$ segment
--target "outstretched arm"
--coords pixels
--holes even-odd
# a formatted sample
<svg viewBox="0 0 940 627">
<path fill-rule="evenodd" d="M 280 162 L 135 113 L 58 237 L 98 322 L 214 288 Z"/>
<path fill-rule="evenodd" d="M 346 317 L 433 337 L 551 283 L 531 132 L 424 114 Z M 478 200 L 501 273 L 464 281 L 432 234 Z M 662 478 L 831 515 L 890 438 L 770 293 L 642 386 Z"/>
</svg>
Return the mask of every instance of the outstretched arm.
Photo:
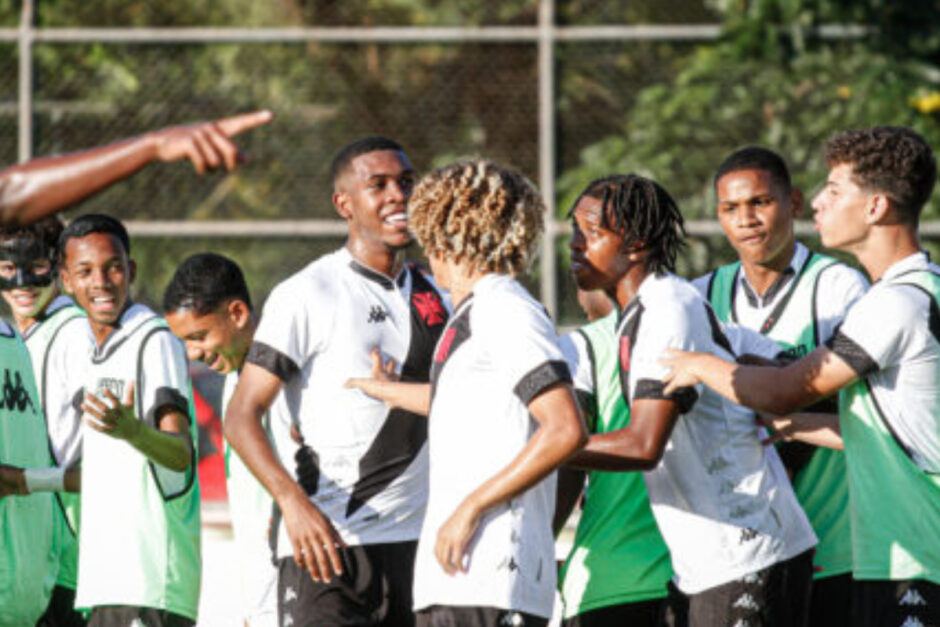
<svg viewBox="0 0 940 627">
<path fill-rule="evenodd" d="M 540 426 L 511 463 L 468 495 L 454 513 L 439 530 L 435 550 L 435 557 L 450 576 L 459 571 L 467 572 L 466 557 L 469 544 L 484 514 L 538 483 L 584 445 L 587 439 L 586 429 L 571 388 L 565 384 L 557 384 L 546 389 L 531 400 L 528 405 L 529 412 Z"/>
<path fill-rule="evenodd" d="M 244 367 L 226 413 L 223 427 L 225 437 L 255 476 L 276 501 L 282 513 L 286 529 L 294 550 L 294 559 L 299 567 L 306 568 L 313 580 L 330 582 L 331 570 L 338 575 L 342 573 L 342 563 L 337 548 L 343 545 L 342 539 L 329 521 L 310 501 L 303 489 L 287 472 L 281 464 L 263 428 L 263 419 L 283 385 L 281 379 L 261 367 L 249 362 Z"/>
<path fill-rule="evenodd" d="M 0 498 L 8 496 L 21 496 L 39 492 L 81 492 L 81 466 L 74 466 L 67 469 L 63 467 L 37 468 L 21 468 L 0 463 Z"/>
<path fill-rule="evenodd" d="M 838 355 L 825 346 L 821 346 L 805 357 L 782 368 L 740 365 L 722 359 L 711 354 L 670 349 L 661 360 L 670 370 L 663 379 L 666 393 L 682 387 L 703 383 L 731 401 L 762 412 L 781 415 L 795 411 L 830 395 L 858 378 L 856 371 Z"/>
<path fill-rule="evenodd" d="M 667 399 L 636 399 L 631 405 L 630 422 L 628 426 L 614 431 L 592 435 L 586 446 L 569 460 L 567 465 L 588 470 L 615 471 L 640 471 L 654 469 L 661 458 L 678 416 L 678 410 L 675 402 Z"/>
<path fill-rule="evenodd" d="M 198 174 L 221 167 L 231 171 L 237 164 L 238 150 L 231 138 L 242 132 L 268 122 L 273 117 L 269 111 L 258 111 L 207 122 L 166 128 L 103 146 L 59 156 L 39 158 L 0 171 L 0 224 L 26 224 L 42 218 L 86 198 L 135 173 L 149 163 L 157 161 L 167 162 L 188 159 Z"/>
<path fill-rule="evenodd" d="M 812 413 L 807 412 L 791 414 L 786 416 L 761 416 L 760 420 L 764 425 L 772 428 L 774 432 L 770 438 L 764 442 L 767 444 L 782 441 L 799 441 L 815 446 L 843 450 L 843 443 L 837 414 L 827 413 Z"/>
<path fill-rule="evenodd" d="M 383 363 L 381 353 L 375 348 L 371 353 L 372 367 L 372 378 L 351 378 L 346 381 L 345 387 L 358 389 L 370 396 L 384 402 L 389 406 L 399 408 L 412 413 L 427 416 L 430 408 L 430 383 L 404 383 L 399 381 L 395 371 L 395 362 L 391 359 Z"/>
</svg>

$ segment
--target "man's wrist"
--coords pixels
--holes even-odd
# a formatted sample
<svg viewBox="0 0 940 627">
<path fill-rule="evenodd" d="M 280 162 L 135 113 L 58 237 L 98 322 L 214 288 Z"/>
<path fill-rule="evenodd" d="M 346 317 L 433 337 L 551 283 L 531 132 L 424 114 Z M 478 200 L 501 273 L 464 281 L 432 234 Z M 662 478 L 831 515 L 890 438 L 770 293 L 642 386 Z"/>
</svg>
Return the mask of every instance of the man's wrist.
<svg viewBox="0 0 940 627">
<path fill-rule="evenodd" d="M 57 467 L 49 468 L 30 468 L 24 469 L 22 474 L 23 478 L 25 493 L 29 494 L 37 492 L 60 492 L 64 491 L 65 468 Z"/>
</svg>

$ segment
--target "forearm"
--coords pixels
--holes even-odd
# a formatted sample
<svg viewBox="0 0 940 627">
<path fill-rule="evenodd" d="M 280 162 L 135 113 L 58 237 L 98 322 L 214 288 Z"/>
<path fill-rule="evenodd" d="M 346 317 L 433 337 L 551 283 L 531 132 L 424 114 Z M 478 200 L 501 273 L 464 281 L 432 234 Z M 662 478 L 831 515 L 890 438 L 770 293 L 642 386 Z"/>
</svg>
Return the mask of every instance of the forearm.
<svg viewBox="0 0 940 627">
<path fill-rule="evenodd" d="M 635 471 L 644 471 L 652 469 L 658 464 L 661 454 L 657 447 L 628 427 L 612 432 L 592 435 L 585 447 L 572 456 L 568 463 L 569 466 L 586 470 L 594 470 L 614 472 Z"/>
<path fill-rule="evenodd" d="M 543 479 L 559 466 L 584 444 L 583 430 L 579 428 L 580 420 L 574 424 L 554 427 L 540 426 L 512 462 L 470 494 L 467 499 L 479 512 L 484 513 L 520 494 Z"/>
<path fill-rule="evenodd" d="M 257 479 L 279 505 L 289 498 L 302 498 L 307 501 L 307 496 L 299 485 L 284 468 L 277 456 L 264 429 L 262 419 L 267 408 L 237 407 L 230 405 L 225 417 L 223 428 L 225 438 Z"/>
<path fill-rule="evenodd" d="M 142 423 L 136 436 L 128 439 L 128 443 L 153 462 L 168 469 L 181 472 L 187 470 L 193 462 L 193 447 L 189 433 L 178 433 L 159 430 Z"/>
<path fill-rule="evenodd" d="M 783 440 L 796 440 L 817 446 L 839 450 L 843 450 L 844 446 L 842 441 L 838 415 L 829 413 L 798 413 L 785 416 L 771 418 L 767 418 L 763 421 L 770 424 Z"/>
<path fill-rule="evenodd" d="M 136 172 L 156 158 L 156 143 L 152 134 L 113 143 L 105 146 L 60 156 L 41 158 L 0 171 L 0 220 L 4 223 L 25 224 L 39 219 L 51 213 L 75 203 Z"/>
<path fill-rule="evenodd" d="M 430 408 L 430 383 L 408 383 L 395 381 L 369 380 L 355 379 L 362 382 L 360 389 L 368 395 L 384 402 L 391 407 L 399 408 L 412 413 L 427 416 Z"/>
</svg>

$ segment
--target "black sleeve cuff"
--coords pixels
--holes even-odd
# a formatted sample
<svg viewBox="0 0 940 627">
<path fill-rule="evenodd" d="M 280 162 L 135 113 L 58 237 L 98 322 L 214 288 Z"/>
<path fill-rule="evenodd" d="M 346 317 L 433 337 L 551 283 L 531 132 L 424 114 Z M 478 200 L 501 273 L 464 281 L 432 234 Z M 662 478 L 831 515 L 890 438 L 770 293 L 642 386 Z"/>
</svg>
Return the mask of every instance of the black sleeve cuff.
<svg viewBox="0 0 940 627">
<path fill-rule="evenodd" d="M 180 412 L 191 422 L 189 410 L 189 402 L 187 398 L 175 388 L 167 387 L 161 387 L 156 390 L 154 403 L 150 409 L 146 412 L 145 420 L 148 424 L 158 427 L 158 420 L 165 410 L 171 410 Z"/>
<path fill-rule="evenodd" d="M 664 382 L 652 379 L 642 379 L 637 382 L 633 399 L 670 400 L 676 403 L 679 414 L 684 414 L 691 410 L 698 399 L 698 394 L 693 387 L 685 387 L 677 390 L 668 396 L 664 394 Z"/>
<path fill-rule="evenodd" d="M 867 353 L 863 348 L 839 330 L 826 342 L 826 346 L 833 352 L 845 361 L 855 372 L 861 378 L 865 377 L 879 370 L 879 366 Z"/>
<path fill-rule="evenodd" d="M 246 362 L 256 365 L 264 369 L 273 374 L 283 381 L 286 382 L 298 374 L 300 370 L 296 363 L 290 358 L 272 347 L 260 342 L 253 342 L 246 357 Z"/>
<path fill-rule="evenodd" d="M 570 372 L 565 361 L 547 361 L 527 373 L 514 388 L 514 392 L 524 405 L 528 405 L 538 394 L 550 386 L 559 383 L 572 383 Z"/>
</svg>

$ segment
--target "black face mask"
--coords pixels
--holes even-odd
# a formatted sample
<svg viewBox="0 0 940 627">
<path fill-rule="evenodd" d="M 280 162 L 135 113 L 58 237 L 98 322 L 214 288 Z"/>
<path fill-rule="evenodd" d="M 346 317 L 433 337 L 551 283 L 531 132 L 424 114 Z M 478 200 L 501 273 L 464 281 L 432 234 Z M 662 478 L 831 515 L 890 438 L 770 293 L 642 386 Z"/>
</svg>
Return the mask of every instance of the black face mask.
<svg viewBox="0 0 940 627">
<path fill-rule="evenodd" d="M 46 287 L 53 283 L 55 276 L 55 250 L 46 246 L 43 242 L 32 239 L 20 238 L 0 243 L 0 260 L 13 263 L 15 267 L 15 274 L 11 277 L 0 277 L 0 290 L 10 290 L 15 288 L 32 287 Z M 31 267 L 36 260 L 50 261 L 50 270 L 46 273 L 34 274 Z"/>
</svg>

